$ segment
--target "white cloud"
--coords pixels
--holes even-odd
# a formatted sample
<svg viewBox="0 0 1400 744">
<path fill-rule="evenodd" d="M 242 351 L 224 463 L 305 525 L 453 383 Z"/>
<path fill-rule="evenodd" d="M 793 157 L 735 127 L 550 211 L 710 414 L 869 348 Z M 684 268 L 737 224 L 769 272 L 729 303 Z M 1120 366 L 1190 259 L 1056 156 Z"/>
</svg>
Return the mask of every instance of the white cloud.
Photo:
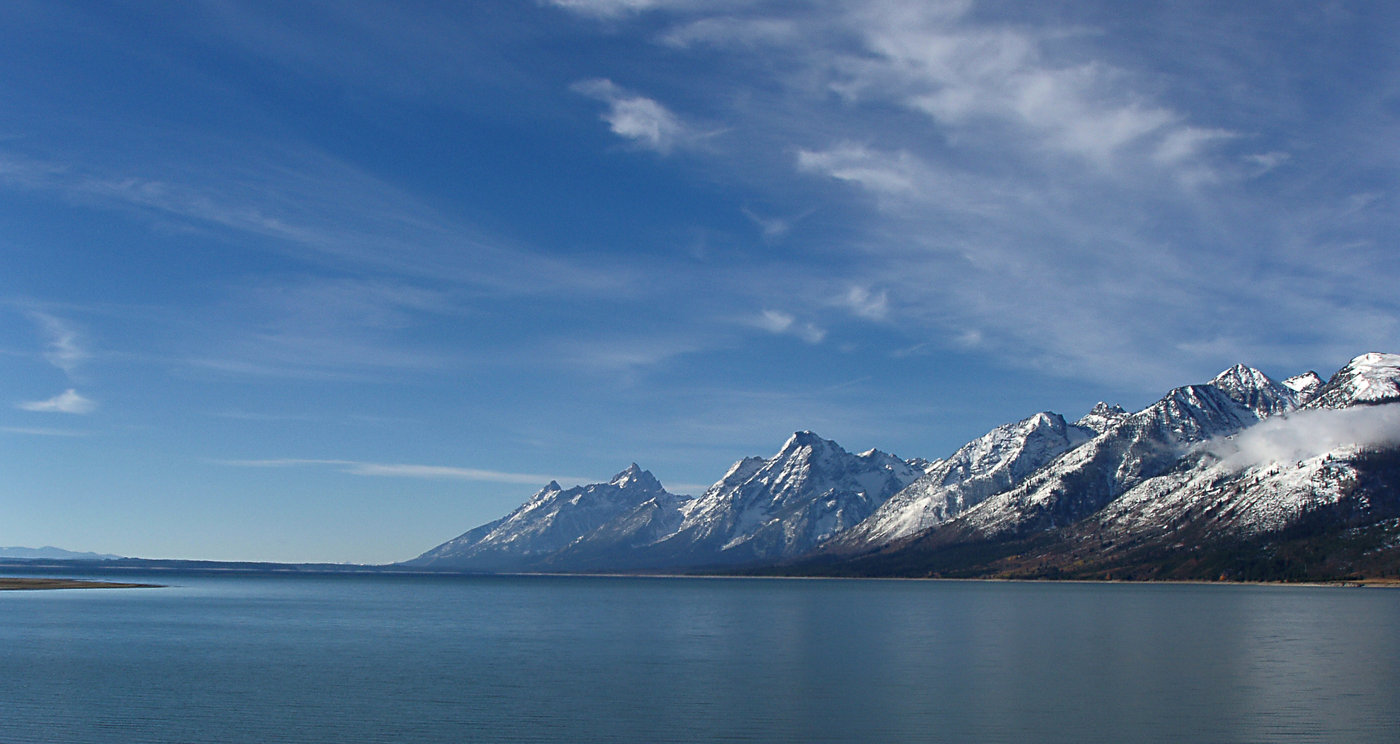
<svg viewBox="0 0 1400 744">
<path fill-rule="evenodd" d="M 1388 404 L 1335 410 L 1327 409 L 1305 410 L 1269 418 L 1230 438 L 1208 442 L 1206 449 L 1236 469 L 1260 466 L 1275 462 L 1292 462 L 1316 457 L 1348 445 L 1363 447 L 1400 444 L 1400 405 Z"/>
<path fill-rule="evenodd" d="M 1134 90 L 1129 74 L 1102 61 L 1059 60 L 1047 50 L 1046 39 L 1064 40 L 1055 29 L 1035 30 L 1022 26 L 985 24 L 971 19 L 971 3 L 930 4 L 903 2 L 867 3 L 844 20 L 863 40 L 865 54 L 836 56 L 833 89 L 856 101 L 892 101 L 924 113 L 954 136 L 983 136 L 978 130 L 989 129 L 1013 145 L 1018 139 L 1049 152 L 1079 156 L 1100 167 L 1111 169 L 1143 142 L 1169 156 L 1158 165 L 1175 168 L 1190 159 L 1198 170 L 1199 146 L 1187 152 L 1186 142 L 1206 131 L 1189 125 L 1183 115 Z"/>
<path fill-rule="evenodd" d="M 446 466 L 365 462 L 356 460 L 280 458 L 255 460 L 214 460 L 218 464 L 237 467 L 269 468 L 330 466 L 348 474 L 363 476 L 442 480 L 459 480 L 534 485 L 542 485 L 552 480 L 564 483 L 590 483 L 595 481 L 585 478 L 527 473 L 515 473 L 481 469 Z"/>
<path fill-rule="evenodd" d="M 1153 153 L 1153 158 L 1158 162 L 1165 165 L 1175 165 L 1198 157 L 1213 143 L 1234 139 L 1237 135 L 1226 130 L 1195 127 L 1182 127 L 1175 129 L 1164 136 Z"/>
<path fill-rule="evenodd" d="M 1285 164 L 1291 160 L 1291 156 L 1288 152 L 1276 151 L 1247 155 L 1244 159 L 1247 164 L 1251 166 L 1251 176 L 1258 176 L 1269 172 Z"/>
<path fill-rule="evenodd" d="M 49 363 L 71 375 L 76 368 L 90 356 L 82 346 L 78 332 L 65 321 L 42 312 L 30 312 L 29 316 L 38 324 L 46 339 L 46 349 L 44 356 Z"/>
<path fill-rule="evenodd" d="M 915 192 L 918 166 L 914 158 L 907 152 L 886 153 L 872 150 L 866 146 L 850 143 L 843 143 L 825 151 L 799 150 L 797 154 L 797 166 L 799 170 L 854 183 L 872 191 L 884 194 L 905 194 Z"/>
<path fill-rule="evenodd" d="M 594 372 L 630 374 L 703 349 L 706 345 L 705 339 L 689 337 L 685 334 L 674 333 L 651 337 L 632 335 L 620 338 L 589 337 L 585 338 L 572 338 L 557 345 L 548 355 L 553 358 L 566 360 L 570 367 L 576 366 Z"/>
<path fill-rule="evenodd" d="M 28 427 L 0 427 L 0 431 L 8 433 L 34 436 L 57 437 L 80 437 L 89 436 L 91 432 L 61 429 Z"/>
<path fill-rule="evenodd" d="M 172 166 L 153 159 L 138 167 L 91 169 L 65 163 L 28 159 L 0 150 L 0 184 L 27 191 L 47 191 L 90 206 L 138 212 L 164 230 L 239 233 L 240 241 L 264 239 L 263 245 L 282 250 L 302 261 L 309 259 L 329 265 L 459 284 L 506 294 L 544 294 L 566 287 L 574 291 L 610 291 L 627 282 L 626 272 L 615 267 L 603 269 L 561 259 L 484 234 L 471 226 L 448 218 L 413 195 L 348 163 L 323 154 L 305 143 L 259 147 L 257 154 L 208 142 L 181 142 L 182 149 L 201 151 L 219 167 L 202 168 L 199 161 Z"/>
<path fill-rule="evenodd" d="M 786 334 L 793 335 L 810 344 L 817 344 L 822 342 L 826 336 L 825 330 L 809 322 L 800 322 L 791 314 L 776 310 L 765 309 L 757 317 L 752 319 L 751 324 L 756 327 L 775 334 Z"/>
<path fill-rule="evenodd" d="M 851 310 L 855 315 L 870 320 L 882 320 L 887 317 L 889 309 L 888 294 L 885 290 L 874 292 L 868 287 L 856 285 L 850 288 L 843 300 L 843 304 Z"/>
<path fill-rule="evenodd" d="M 70 389 L 52 398 L 46 400 L 26 402 L 18 404 L 18 408 L 28 411 L 37 412 L 50 412 L 74 414 L 86 414 L 92 412 L 97 407 L 95 402 L 77 393 L 75 389 Z"/>
<path fill-rule="evenodd" d="M 795 324 L 795 317 L 791 315 L 777 310 L 765 309 L 755 321 L 755 326 L 774 333 L 785 333 Z"/>
<path fill-rule="evenodd" d="M 661 41 L 669 46 L 684 48 L 702 44 L 754 47 L 764 45 L 783 44 L 798 41 L 802 38 L 802 29 L 794 22 L 784 19 L 745 19 L 724 17 L 702 19 L 676 27 L 662 36 Z"/>
<path fill-rule="evenodd" d="M 667 4 L 661 0 L 549 0 L 553 5 L 573 12 L 600 17 L 615 17 L 647 10 Z"/>
<path fill-rule="evenodd" d="M 766 217 L 758 214 L 745 206 L 740 211 L 757 226 L 765 239 L 776 239 L 788 233 L 791 229 L 792 223 L 785 219 L 778 217 Z"/>
<path fill-rule="evenodd" d="M 454 352 L 421 340 L 417 330 L 461 316 L 466 311 L 450 292 L 392 279 L 306 278 L 260 281 L 232 288 L 225 300 L 214 305 L 201 325 L 203 336 L 193 340 L 189 363 L 207 369 L 236 374 L 331 379 L 381 375 L 394 372 L 445 369 L 462 361 Z"/>
<path fill-rule="evenodd" d="M 608 123 L 613 133 L 664 154 L 670 151 L 673 146 L 690 138 L 690 132 L 677 116 L 655 100 L 629 92 L 607 79 L 592 79 L 574 83 L 573 90 L 606 103 L 609 109 L 601 117 Z"/>
</svg>

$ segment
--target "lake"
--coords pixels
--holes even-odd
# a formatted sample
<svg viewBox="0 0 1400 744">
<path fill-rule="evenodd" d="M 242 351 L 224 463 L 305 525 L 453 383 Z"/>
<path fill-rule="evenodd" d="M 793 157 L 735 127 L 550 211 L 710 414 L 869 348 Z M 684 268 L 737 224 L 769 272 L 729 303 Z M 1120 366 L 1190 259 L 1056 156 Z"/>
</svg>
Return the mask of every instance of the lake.
<svg viewBox="0 0 1400 744">
<path fill-rule="evenodd" d="M 164 572 L 119 577 L 171 585 L 158 589 L 4 592 L 0 603 L 0 742 L 656 742 L 1395 742 L 1400 735 L 1400 590 L 1220 585 L 1168 585 L 752 579 L 362 575 L 224 575 Z"/>
</svg>

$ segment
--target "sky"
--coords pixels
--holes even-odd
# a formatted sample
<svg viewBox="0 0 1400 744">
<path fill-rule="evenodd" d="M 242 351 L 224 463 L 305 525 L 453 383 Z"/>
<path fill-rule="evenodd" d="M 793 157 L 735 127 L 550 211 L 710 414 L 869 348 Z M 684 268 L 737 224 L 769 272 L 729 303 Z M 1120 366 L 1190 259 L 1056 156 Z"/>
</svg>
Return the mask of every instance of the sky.
<svg viewBox="0 0 1400 744">
<path fill-rule="evenodd" d="M 622 0 L 431 2 L 78 2 L 11 0 L 0 5 L 0 542 L 156 558 L 377 563 L 405 560 L 513 508 L 553 478 L 565 485 L 604 481 L 636 461 L 674 492 L 698 494 L 743 455 L 772 455 L 794 430 L 812 430 L 847 447 L 936 459 L 995 426 L 1050 409 L 1074 420 L 1101 399 L 1133 410 L 1241 361 L 1280 379 L 1312 369 L 1326 377 L 1364 351 L 1399 351 L 1400 4 L 1377 2 L 1097 2 Z"/>
</svg>

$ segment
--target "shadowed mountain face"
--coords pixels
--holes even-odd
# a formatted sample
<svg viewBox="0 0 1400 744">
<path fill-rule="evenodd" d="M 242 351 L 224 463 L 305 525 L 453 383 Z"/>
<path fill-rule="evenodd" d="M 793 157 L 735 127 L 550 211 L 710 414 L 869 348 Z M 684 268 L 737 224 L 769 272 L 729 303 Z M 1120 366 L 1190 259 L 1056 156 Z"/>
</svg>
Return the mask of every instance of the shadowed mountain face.
<svg viewBox="0 0 1400 744">
<path fill-rule="evenodd" d="M 1134 414 L 1101 403 L 1074 424 L 1049 411 L 992 430 L 941 460 L 905 460 L 874 450 L 856 455 L 810 432 L 797 432 L 772 458 L 745 457 L 698 498 L 674 496 L 635 464 L 609 482 L 565 490 L 552 483 L 508 516 L 469 532 L 411 561 L 418 566 L 487 571 L 542 570 L 573 571 L 689 570 L 740 567 L 788 572 L 875 575 L 1102 575 L 1115 569 L 1145 576 L 1209 578 L 1241 550 L 1260 550 L 1289 534 L 1289 554 L 1314 555 L 1313 542 L 1344 528 L 1367 538 L 1349 543 L 1355 560 L 1303 563 L 1333 571 L 1363 565 L 1369 571 L 1400 570 L 1400 504 L 1394 497 L 1400 436 L 1400 355 L 1360 355 L 1325 383 L 1313 372 L 1279 382 L 1240 364 L 1204 384 L 1181 386 Z M 1255 557 L 1246 561 L 1255 579 L 1271 570 Z M 1195 563 L 1171 559 L 1182 552 L 1215 556 Z"/>
</svg>

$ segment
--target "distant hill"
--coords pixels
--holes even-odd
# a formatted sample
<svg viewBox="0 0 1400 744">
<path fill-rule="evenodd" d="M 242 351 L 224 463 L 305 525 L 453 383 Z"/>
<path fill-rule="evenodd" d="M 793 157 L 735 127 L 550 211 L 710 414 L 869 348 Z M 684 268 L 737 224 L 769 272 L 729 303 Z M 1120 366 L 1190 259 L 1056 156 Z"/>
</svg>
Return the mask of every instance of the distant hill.
<svg viewBox="0 0 1400 744">
<path fill-rule="evenodd" d="M 51 546 L 47 546 L 39 548 L 17 547 L 0 547 L 0 559 L 19 560 L 115 560 L 123 556 L 90 552 L 81 552 L 71 551 Z"/>
</svg>

